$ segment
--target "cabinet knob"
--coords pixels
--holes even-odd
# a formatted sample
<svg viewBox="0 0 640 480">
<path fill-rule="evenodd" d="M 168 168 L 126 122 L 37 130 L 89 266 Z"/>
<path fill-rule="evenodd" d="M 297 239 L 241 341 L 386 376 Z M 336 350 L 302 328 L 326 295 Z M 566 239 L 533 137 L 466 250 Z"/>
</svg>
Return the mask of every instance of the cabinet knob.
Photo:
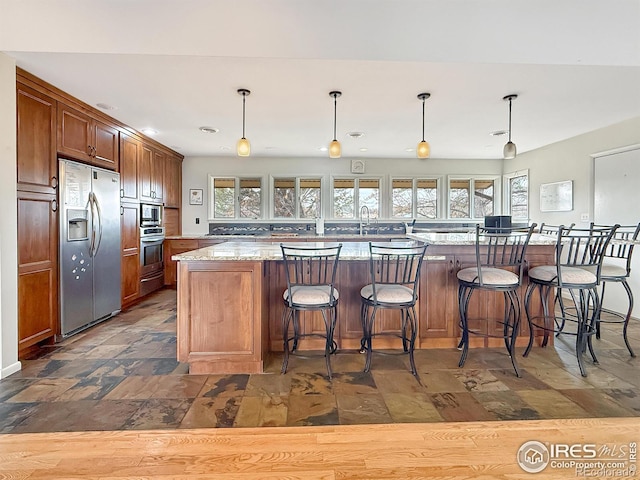
<svg viewBox="0 0 640 480">
<path fill-rule="evenodd" d="M 92 147 L 91 145 L 87 145 L 88 154 L 91 158 L 92 154 Z"/>
<path fill-rule="evenodd" d="M 53 212 L 57 212 L 58 208 L 57 200 L 55 199 L 54 198 L 51 202 L 51 208 Z"/>
<path fill-rule="evenodd" d="M 51 180 L 51 185 L 55 190 L 58 186 L 58 180 L 56 176 L 53 176 Z"/>
<path fill-rule="evenodd" d="M 120 198 L 124 198 L 124 190 L 122 187 L 120 190 Z"/>
<path fill-rule="evenodd" d="M 124 214 L 124 207 L 122 206 L 120 206 L 120 215 L 123 216 Z"/>
</svg>

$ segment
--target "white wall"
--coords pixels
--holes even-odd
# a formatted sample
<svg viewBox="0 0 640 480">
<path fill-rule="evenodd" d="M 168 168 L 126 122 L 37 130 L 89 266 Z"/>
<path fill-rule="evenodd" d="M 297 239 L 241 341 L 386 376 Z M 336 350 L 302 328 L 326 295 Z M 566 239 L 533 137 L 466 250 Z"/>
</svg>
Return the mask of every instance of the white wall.
<svg viewBox="0 0 640 480">
<path fill-rule="evenodd" d="M 543 222 L 557 225 L 575 223 L 578 228 L 587 228 L 594 215 L 594 154 L 640 143 L 640 117 L 588 133 L 523 154 L 511 161 L 505 161 L 505 172 L 529 168 L 530 194 L 530 219 L 538 223 Z M 568 212 L 540 212 L 540 184 L 565 180 L 573 180 L 574 209 Z M 626 312 L 628 302 L 620 284 L 607 287 L 604 306 L 615 311 Z M 637 297 L 640 291 L 640 252 L 636 251 L 629 282 Z M 640 210 L 636 205 L 637 215 L 636 222 L 640 222 Z M 588 221 L 580 220 L 583 213 L 588 214 Z M 639 317 L 637 307 L 633 317 Z"/>
<path fill-rule="evenodd" d="M 188 157 L 183 160 L 182 181 L 183 194 L 182 227 L 183 234 L 201 234 L 208 233 L 207 184 L 209 174 L 220 176 L 227 175 L 298 175 L 302 174 L 313 175 L 350 175 L 351 167 L 351 160 L 346 158 L 337 159 L 321 158 L 308 159 L 288 158 L 284 159 L 268 158 L 241 158 L 235 157 Z M 453 174 L 502 175 L 502 160 L 470 160 L 432 159 L 420 160 L 416 158 L 406 159 L 365 159 L 365 173 L 369 175 L 442 175 Z M 204 197 L 202 206 L 189 205 L 189 190 L 194 188 L 203 189 Z M 200 217 L 200 225 L 195 224 L 195 217 Z"/>
<path fill-rule="evenodd" d="M 538 223 L 563 224 L 576 223 L 576 226 L 588 227 L 589 223 L 593 217 L 594 207 L 593 199 L 594 161 L 592 155 L 617 148 L 640 143 L 640 116 L 633 119 L 608 127 L 591 132 L 535 150 L 518 155 L 515 160 L 505 161 L 504 169 L 505 173 L 529 168 L 530 208 L 530 219 Z M 540 202 L 539 193 L 541 184 L 566 180 L 573 180 L 573 210 L 568 212 L 540 212 Z M 588 214 L 588 220 L 580 221 L 583 213 Z"/>
<path fill-rule="evenodd" d="M 2 172 L 0 176 L 0 238 L 0 379 L 20 370 L 18 359 L 17 284 L 17 212 L 16 189 L 16 82 L 15 61 L 0 52 L 0 129 L 3 133 L 0 137 L 0 168 Z"/>
</svg>

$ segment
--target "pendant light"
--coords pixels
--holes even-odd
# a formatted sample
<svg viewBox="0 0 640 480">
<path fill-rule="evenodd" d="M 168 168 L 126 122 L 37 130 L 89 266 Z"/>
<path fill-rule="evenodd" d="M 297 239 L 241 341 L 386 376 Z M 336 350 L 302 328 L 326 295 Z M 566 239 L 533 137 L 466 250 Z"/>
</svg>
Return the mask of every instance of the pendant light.
<svg viewBox="0 0 640 480">
<path fill-rule="evenodd" d="M 245 110 L 246 96 L 250 95 L 250 90 L 246 89 L 238 89 L 237 91 L 243 98 L 242 123 L 242 138 L 238 140 L 237 145 L 237 155 L 242 157 L 246 157 L 250 155 L 250 144 L 249 140 L 245 136 Z"/>
<path fill-rule="evenodd" d="M 511 140 L 511 122 L 512 104 L 512 100 L 518 98 L 516 94 L 504 96 L 502 100 L 509 101 L 509 114 L 508 141 L 505 145 L 503 151 L 503 155 L 504 159 L 512 159 L 516 157 L 517 153 L 516 145 Z"/>
<path fill-rule="evenodd" d="M 430 97 L 430 93 L 421 93 L 417 95 L 418 99 L 422 100 L 422 140 L 418 144 L 416 150 L 417 157 L 422 159 L 424 158 L 428 158 L 430 154 L 430 147 L 429 143 L 425 141 L 425 101 Z"/>
<path fill-rule="evenodd" d="M 334 98 L 334 110 L 333 139 L 329 146 L 329 158 L 341 158 L 341 145 L 336 136 L 336 131 L 337 109 L 337 98 L 342 95 L 340 91 L 332 91 L 328 94 Z"/>
</svg>

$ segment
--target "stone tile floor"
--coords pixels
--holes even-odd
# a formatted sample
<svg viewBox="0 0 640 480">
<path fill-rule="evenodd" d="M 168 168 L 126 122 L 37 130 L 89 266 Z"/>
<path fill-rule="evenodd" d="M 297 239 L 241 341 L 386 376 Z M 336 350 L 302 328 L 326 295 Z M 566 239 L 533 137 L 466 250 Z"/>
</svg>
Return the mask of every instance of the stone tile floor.
<svg viewBox="0 0 640 480">
<path fill-rule="evenodd" d="M 280 375 L 281 355 L 271 356 L 264 374 L 240 375 L 189 375 L 187 365 L 177 362 L 175 330 L 176 292 L 168 289 L 157 292 L 133 308 L 100 325 L 43 350 L 36 358 L 23 361 L 23 370 L 0 381 L 0 433 L 214 427 L 286 426 L 408 422 L 425 422 L 640 416 L 640 358 L 631 358 L 623 344 L 619 326 L 603 326 L 603 338 L 594 341 L 601 364 L 595 366 L 587 359 L 588 378 L 579 375 L 570 337 L 560 337 L 553 348 L 534 348 L 529 358 L 517 358 L 524 377 L 516 378 L 504 349 L 471 349 L 465 368 L 457 368 L 459 353 L 456 349 L 421 350 L 415 353 L 419 376 L 410 375 L 406 357 L 375 355 L 371 373 L 363 373 L 364 357 L 356 352 L 340 352 L 333 358 L 334 380 L 328 382 L 323 358 L 291 358 L 288 374 Z M 640 355 L 640 325 L 634 320 L 629 339 Z"/>
</svg>

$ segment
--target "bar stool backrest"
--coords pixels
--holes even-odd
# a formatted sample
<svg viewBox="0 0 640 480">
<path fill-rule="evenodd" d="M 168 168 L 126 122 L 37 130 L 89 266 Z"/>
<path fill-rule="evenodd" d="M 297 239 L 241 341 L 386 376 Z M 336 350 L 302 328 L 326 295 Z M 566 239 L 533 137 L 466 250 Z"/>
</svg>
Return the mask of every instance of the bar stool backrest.
<svg viewBox="0 0 640 480">
<path fill-rule="evenodd" d="M 634 248 L 634 244 L 637 240 L 640 232 L 640 222 L 636 225 L 619 225 L 615 232 L 611 241 L 604 255 L 605 259 L 608 258 L 619 260 L 626 262 L 627 277 L 630 276 L 632 255 Z M 591 228 L 604 228 L 608 225 L 600 225 L 592 222 L 591 224 Z"/>
<path fill-rule="evenodd" d="M 372 300 L 377 303 L 377 289 L 384 285 L 400 285 L 413 290 L 413 304 L 418 299 L 418 282 L 427 244 L 422 245 L 402 243 L 393 243 L 375 244 L 369 241 L 370 257 L 370 269 L 371 283 L 373 290 Z"/>
<path fill-rule="evenodd" d="M 555 236 L 558 235 L 559 229 L 562 227 L 569 230 L 575 226 L 575 223 L 571 223 L 571 224 L 567 226 L 561 225 L 552 225 L 542 222 L 538 230 L 538 233 L 546 235 L 551 235 Z"/>
<path fill-rule="evenodd" d="M 558 267 L 558 287 L 563 288 L 562 271 L 562 267 L 578 267 L 592 272 L 596 277 L 598 285 L 600 283 L 601 269 L 603 260 L 609 244 L 619 225 L 605 227 L 584 229 L 572 228 L 566 228 L 563 226 L 559 229 L 556 250 L 556 264 Z"/>
<path fill-rule="evenodd" d="M 292 301 L 294 297 L 292 289 L 307 286 L 312 287 L 325 286 L 329 288 L 331 305 L 335 302 L 335 281 L 338 262 L 342 244 L 324 247 L 284 245 L 280 244 L 283 256 L 287 281 L 289 307 L 293 306 Z"/>
<path fill-rule="evenodd" d="M 482 227 L 477 223 L 476 228 L 476 240 L 475 244 L 476 254 L 476 263 L 479 285 L 484 285 L 482 272 L 483 268 L 496 268 L 507 269 L 518 275 L 520 285 L 522 281 L 525 254 L 532 234 L 537 225 L 535 223 L 525 228 L 498 228 Z"/>
</svg>

